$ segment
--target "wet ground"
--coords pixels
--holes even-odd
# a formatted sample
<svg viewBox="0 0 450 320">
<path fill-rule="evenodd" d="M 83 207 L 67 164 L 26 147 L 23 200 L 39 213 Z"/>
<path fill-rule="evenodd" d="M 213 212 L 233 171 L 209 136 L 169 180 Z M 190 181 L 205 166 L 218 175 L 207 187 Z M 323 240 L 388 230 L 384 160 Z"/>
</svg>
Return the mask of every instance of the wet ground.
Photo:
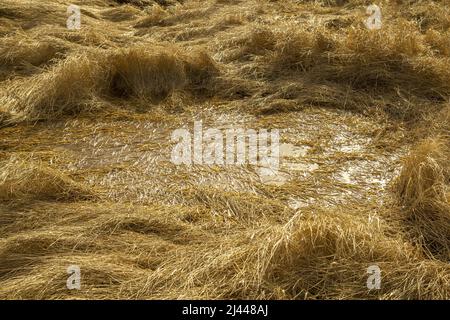
<svg viewBox="0 0 450 320">
<path fill-rule="evenodd" d="M 230 112 L 218 112 L 211 108 L 191 117 L 185 114 L 161 121 L 144 115 L 136 119 L 112 120 L 83 118 L 71 119 L 50 124 L 38 124 L 25 130 L 10 128 L 5 130 L 6 136 L 5 144 L 10 153 L 32 152 L 34 158 L 39 159 L 98 190 L 110 201 L 139 203 L 146 204 L 156 202 L 175 204 L 183 202 L 183 191 L 192 188 L 204 188 L 217 191 L 247 193 L 255 196 L 281 198 L 288 207 L 295 209 L 314 204 L 328 206 L 350 202 L 361 202 L 381 199 L 396 171 L 400 157 L 405 153 L 406 149 L 381 148 L 376 138 L 381 124 L 372 118 L 337 110 L 314 108 L 295 113 L 275 115 L 261 119 L 248 115 L 244 116 Z M 194 121 L 202 120 L 204 131 L 209 128 L 216 128 L 223 131 L 229 128 L 280 130 L 280 166 L 276 173 L 251 164 L 237 165 L 176 165 L 171 162 L 171 154 L 175 143 L 171 141 L 171 132 L 182 127 L 193 132 Z M 393 139 L 398 138 L 399 132 L 393 132 Z"/>
</svg>

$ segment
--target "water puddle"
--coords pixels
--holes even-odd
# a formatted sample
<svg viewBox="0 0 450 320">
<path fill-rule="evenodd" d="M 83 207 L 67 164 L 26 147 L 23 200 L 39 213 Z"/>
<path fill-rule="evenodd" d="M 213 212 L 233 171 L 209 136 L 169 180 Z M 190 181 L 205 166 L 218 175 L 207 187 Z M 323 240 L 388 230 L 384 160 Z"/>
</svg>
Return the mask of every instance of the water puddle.
<svg viewBox="0 0 450 320">
<path fill-rule="evenodd" d="M 395 173 L 401 150 L 384 154 L 372 146 L 370 130 L 360 129 L 377 125 L 369 119 L 347 113 L 324 109 L 315 109 L 283 115 L 264 118 L 264 122 L 237 114 L 216 114 L 212 108 L 211 114 L 198 116 L 203 120 L 203 129 L 216 128 L 221 130 L 242 128 L 258 130 L 262 127 L 270 131 L 275 123 L 280 135 L 279 165 L 277 169 L 247 164 L 219 165 L 177 165 L 171 162 L 171 154 L 174 144 L 171 140 L 171 133 L 180 126 L 192 131 L 193 117 L 185 121 L 179 120 L 172 124 L 141 120 L 102 122 L 72 120 L 50 129 L 41 131 L 35 141 L 41 143 L 40 150 L 52 150 L 61 154 L 60 169 L 82 178 L 93 186 L 97 186 L 105 190 L 109 199 L 117 201 L 134 201 L 145 203 L 157 201 L 173 204 L 182 203 L 175 190 L 200 185 L 228 192 L 247 192 L 263 197 L 267 196 L 261 184 L 281 187 L 287 206 L 298 209 L 317 202 L 325 205 L 351 199 L 365 199 L 367 194 L 378 195 L 385 190 Z M 286 185 L 294 187 L 291 191 Z"/>
<path fill-rule="evenodd" d="M 306 156 L 311 147 L 307 146 L 299 146 L 289 143 L 282 143 L 279 148 L 280 162 L 280 166 L 283 170 L 275 170 L 267 167 L 259 168 L 259 174 L 262 183 L 277 186 L 281 186 L 291 179 L 291 172 L 295 171 L 304 173 L 311 172 L 319 168 L 318 164 L 303 162 L 292 162 L 295 161 L 303 161 L 302 158 Z"/>
<path fill-rule="evenodd" d="M 307 155 L 308 151 L 308 150 L 312 148 L 308 146 L 297 146 L 293 144 L 289 143 L 282 143 L 284 144 L 280 144 L 280 155 L 284 157 L 303 157 Z"/>
</svg>

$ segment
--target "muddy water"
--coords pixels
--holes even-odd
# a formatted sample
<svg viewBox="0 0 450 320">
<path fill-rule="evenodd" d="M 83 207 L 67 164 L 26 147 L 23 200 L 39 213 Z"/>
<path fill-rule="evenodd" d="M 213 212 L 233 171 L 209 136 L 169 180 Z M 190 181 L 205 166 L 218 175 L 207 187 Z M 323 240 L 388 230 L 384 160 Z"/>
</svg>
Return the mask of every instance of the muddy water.
<svg viewBox="0 0 450 320">
<path fill-rule="evenodd" d="M 72 176 L 104 191 L 106 197 L 113 201 L 128 201 L 146 203 L 158 201 L 171 204 L 183 203 L 179 190 L 192 188 L 245 193 L 267 197 L 268 189 L 273 188 L 282 193 L 287 205 L 296 209 L 313 204 L 332 205 L 349 201 L 362 201 L 380 196 L 396 173 L 399 157 L 406 151 L 401 149 L 384 153 L 373 147 L 373 132 L 379 125 L 370 119 L 344 112 L 316 108 L 286 115 L 276 115 L 262 119 L 230 113 L 218 113 L 212 110 L 195 118 L 179 119 L 176 123 L 140 120 L 114 121 L 70 120 L 33 133 L 35 148 L 41 152 L 54 152 L 59 155 L 53 164 Z M 246 129 L 278 129 L 280 133 L 280 162 L 278 170 L 249 164 L 239 165 L 176 165 L 171 162 L 171 153 L 175 144 L 170 140 L 173 130 L 183 127 L 193 133 L 193 120 L 203 120 L 203 129 L 214 128 L 221 130 L 241 128 Z"/>
</svg>

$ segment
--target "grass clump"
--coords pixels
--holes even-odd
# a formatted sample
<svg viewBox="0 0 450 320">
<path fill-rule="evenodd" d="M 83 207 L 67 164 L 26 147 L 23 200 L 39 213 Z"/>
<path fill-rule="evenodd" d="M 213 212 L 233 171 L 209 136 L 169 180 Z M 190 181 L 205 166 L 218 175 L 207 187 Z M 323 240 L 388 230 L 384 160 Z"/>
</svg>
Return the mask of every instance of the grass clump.
<svg viewBox="0 0 450 320">
<path fill-rule="evenodd" d="M 210 57 L 206 51 L 202 50 L 198 50 L 185 55 L 183 59 L 184 63 L 184 68 L 187 78 L 187 88 L 194 93 L 199 94 L 210 92 L 215 92 L 215 84 L 217 83 L 216 78 L 220 76 L 220 71 L 217 65 L 214 60 Z"/>
<path fill-rule="evenodd" d="M 0 200 L 5 200 L 12 201 L 22 199 L 49 200 L 65 200 L 86 199 L 93 198 L 94 194 L 91 189 L 86 187 L 79 183 L 75 182 L 71 179 L 58 171 L 39 163 L 31 162 L 16 158 L 11 158 L 10 160 L 1 162 L 0 185 Z"/>
<path fill-rule="evenodd" d="M 19 32 L 11 36 L 2 38 L 0 41 L 0 62 L 5 66 L 19 66 L 28 64 L 34 66 L 41 66 L 60 56 L 64 53 L 65 49 L 63 45 L 54 39 L 46 38 L 48 39 L 35 39 L 22 32 L 22 33 Z"/>
<path fill-rule="evenodd" d="M 16 120 L 25 120 L 29 121 L 53 119 L 65 115 L 76 114 L 81 112 L 90 110 L 92 106 L 90 102 L 95 93 L 99 88 L 104 80 L 100 71 L 100 66 L 86 55 L 76 55 L 68 58 L 62 61 L 48 71 L 27 79 L 21 82 L 14 82 L 6 88 L 6 92 L 0 99 Z"/>
<path fill-rule="evenodd" d="M 204 51 L 189 53 L 183 53 L 173 48 L 168 48 L 135 46 L 128 49 L 105 50 L 73 55 L 42 73 L 29 78 L 24 81 L 11 82 L 6 88 L 0 100 L 17 121 L 23 120 L 30 121 L 55 119 L 59 117 L 93 111 L 99 108 L 97 101 L 110 97 L 124 99 L 140 99 L 155 103 L 161 102 L 177 91 L 185 90 L 195 95 L 214 90 L 214 79 L 219 76 L 219 70 L 212 58 Z"/>
<path fill-rule="evenodd" d="M 177 54 L 162 50 L 151 50 L 144 47 L 136 47 L 112 54 L 108 59 L 111 66 L 111 79 L 110 88 L 113 95 L 121 97 L 133 97 L 156 100 L 160 101 L 168 97 L 173 91 L 182 89 L 186 82 L 186 76 L 183 64 Z"/>
<path fill-rule="evenodd" d="M 446 260 L 450 259 L 450 169 L 449 162 L 450 154 L 448 146 L 444 140 L 430 138 L 421 142 L 404 161 L 401 173 L 396 182 L 396 192 L 402 208 L 403 218 L 407 228 L 412 234 L 415 240 L 432 256 Z"/>
</svg>

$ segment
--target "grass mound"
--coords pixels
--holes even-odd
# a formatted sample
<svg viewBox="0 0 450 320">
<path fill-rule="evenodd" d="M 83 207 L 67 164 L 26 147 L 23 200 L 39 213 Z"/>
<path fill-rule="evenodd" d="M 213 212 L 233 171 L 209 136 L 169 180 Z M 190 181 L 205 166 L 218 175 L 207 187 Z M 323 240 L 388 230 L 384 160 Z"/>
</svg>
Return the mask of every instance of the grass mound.
<svg viewBox="0 0 450 320">
<path fill-rule="evenodd" d="M 164 24 L 164 20 L 168 15 L 168 14 L 161 6 L 157 5 L 155 5 L 150 9 L 146 16 L 140 19 L 135 23 L 134 27 L 139 28 L 148 28 L 153 26 L 162 25 Z"/>
<path fill-rule="evenodd" d="M 94 197 L 92 190 L 80 184 L 75 182 L 63 174 L 55 170 L 38 163 L 29 162 L 22 160 L 13 158 L 1 164 L 0 183 L 0 200 L 9 200 L 28 199 L 30 198 L 38 200 L 63 200 L 86 199 Z"/>
<path fill-rule="evenodd" d="M 8 123 L 10 119 L 10 115 L 7 113 L 1 110 L 0 111 L 0 129 L 3 125 L 4 126 Z"/>
<path fill-rule="evenodd" d="M 219 76 L 219 71 L 216 65 L 206 52 L 181 53 L 176 50 L 172 50 L 156 47 L 149 49 L 143 46 L 136 46 L 129 49 L 92 52 L 70 56 L 53 67 L 40 74 L 28 78 L 24 81 L 12 82 L 6 88 L 0 100 L 16 120 L 24 120 L 29 121 L 54 119 L 66 115 L 72 115 L 95 110 L 99 106 L 96 102 L 103 98 L 110 96 L 123 99 L 133 98 L 146 100 L 153 103 L 161 102 L 176 91 L 185 90 L 194 94 L 201 94 L 207 91 L 213 91 L 214 78 Z"/>
<path fill-rule="evenodd" d="M 447 280 L 434 277 L 442 273 L 448 280 L 448 267 L 444 262 L 424 261 L 412 245 L 406 243 L 399 235 L 391 236 L 385 222 L 375 216 L 368 220 L 366 215 L 356 211 L 319 211 L 314 213 L 298 214 L 278 232 L 264 268 L 265 280 L 273 286 L 273 291 L 279 294 L 278 298 L 310 298 L 329 299 L 374 298 L 391 299 L 420 298 L 425 299 L 438 298 L 443 299 L 448 297 L 449 292 L 441 287 Z M 372 291 L 367 288 L 366 283 L 368 277 L 367 268 L 374 265 L 381 269 L 382 282 L 381 289 Z M 399 282 L 405 284 L 401 291 L 397 290 Z"/>
<path fill-rule="evenodd" d="M 170 51 L 153 50 L 143 47 L 136 47 L 112 55 L 108 60 L 111 66 L 111 81 L 110 86 L 113 95 L 126 98 L 131 96 L 139 98 L 148 98 L 154 100 L 163 100 L 171 93 L 184 87 L 186 80 L 186 76 L 183 65 L 177 55 L 169 52 Z"/>
<path fill-rule="evenodd" d="M 0 38 L 0 62 L 5 66 L 20 66 L 29 65 L 37 67 L 45 65 L 63 54 L 65 50 L 64 45 L 54 40 L 56 39 L 45 38 L 36 39 L 23 32 L 19 32 L 8 37 Z"/>
<path fill-rule="evenodd" d="M 101 14 L 104 18 L 114 22 L 118 22 L 132 20 L 136 18 L 141 12 L 140 10 L 133 6 L 127 4 L 119 7 L 114 8 L 106 10 Z"/>
<path fill-rule="evenodd" d="M 213 238 L 206 238 L 199 244 L 193 244 L 178 251 L 177 255 L 166 257 L 166 262 L 147 278 L 146 290 L 156 292 L 158 298 L 204 297 L 206 291 L 209 297 L 235 299 L 353 299 L 357 298 L 388 299 L 444 299 L 450 296 L 445 284 L 449 279 L 449 267 L 444 261 L 426 260 L 414 246 L 404 241 L 400 234 L 391 232 L 382 218 L 373 217 L 369 222 L 365 211 L 332 210 L 328 211 L 319 209 L 315 212 L 296 213 L 286 225 L 259 225 L 244 232 L 229 232 L 222 236 L 220 244 Z M 381 271 L 382 283 L 380 291 L 367 289 L 368 267 L 377 265 Z M 398 290 L 401 282 L 402 289 Z"/>
<path fill-rule="evenodd" d="M 343 39 L 336 40 L 330 35 L 322 31 L 290 31 L 282 34 L 274 50 L 268 57 L 268 65 L 271 76 L 279 76 L 283 73 L 290 72 L 302 72 L 307 77 L 317 82 L 330 81 L 349 84 L 355 89 L 378 93 L 382 90 L 392 91 L 398 89 L 409 92 L 418 96 L 424 96 L 431 99 L 441 99 L 450 93 L 448 66 L 450 62 L 448 58 L 431 57 L 427 48 L 423 42 L 422 36 L 411 30 L 411 26 L 406 25 L 391 29 L 385 29 L 375 32 L 363 29 L 351 29 Z"/>
<path fill-rule="evenodd" d="M 182 58 L 184 62 L 184 67 L 187 78 L 187 88 L 195 94 L 212 93 L 216 93 L 215 86 L 217 83 L 216 78 L 218 78 L 220 74 L 219 68 L 213 59 L 209 56 L 207 52 L 200 50 L 188 53 Z"/>
<path fill-rule="evenodd" d="M 101 67 L 88 58 L 87 55 L 76 55 L 68 58 L 62 61 L 54 67 L 43 73 L 27 79 L 22 82 L 14 82 L 6 89 L 6 93 L 0 98 L 0 100 L 17 120 L 30 120 L 53 119 L 63 115 L 74 114 L 91 109 L 92 105 L 89 103 L 99 86 L 103 82 L 102 75 L 99 69 Z"/>
<path fill-rule="evenodd" d="M 405 247 L 399 239 L 390 239 L 383 234 L 382 225 L 376 219 L 371 223 L 355 213 L 335 212 L 321 212 L 316 214 L 298 215 L 280 231 L 279 238 L 275 244 L 266 271 L 268 279 L 281 287 L 288 297 L 311 298 L 355 298 L 359 296 L 367 296 L 368 290 L 365 285 L 367 276 L 366 269 L 371 265 L 378 265 L 385 272 L 390 272 L 383 267 L 398 261 L 406 261 L 415 254 L 411 248 Z"/>
<path fill-rule="evenodd" d="M 405 160 L 403 166 L 402 171 L 396 182 L 396 192 L 401 204 L 404 208 L 403 213 L 407 227 L 411 232 L 416 240 L 433 256 L 439 257 L 447 261 L 450 257 L 450 168 L 449 163 L 450 153 L 446 142 L 438 139 L 427 139 L 420 143 Z"/>
<path fill-rule="evenodd" d="M 444 103 L 450 94 L 450 58 L 447 54 L 448 44 L 440 34 L 430 31 L 426 34 L 421 34 L 413 23 L 400 20 L 380 30 L 373 31 L 358 27 L 349 28 L 344 34 L 338 34 L 324 28 L 300 29 L 288 26 L 284 29 L 254 31 L 237 40 L 233 40 L 225 46 L 226 52 L 224 60 L 231 61 L 244 58 L 251 61 L 251 65 L 242 71 L 247 73 L 249 78 L 259 74 L 261 80 L 269 84 L 268 91 L 273 91 L 273 85 L 282 89 L 287 85 L 292 90 L 297 83 L 298 92 L 291 91 L 289 99 L 295 99 L 300 105 L 329 106 L 362 111 L 379 108 L 395 118 L 409 121 L 418 119 L 429 111 L 430 102 L 437 104 Z M 227 50 L 230 45 L 239 47 L 239 49 Z M 290 110 L 292 108 L 278 108 L 277 110 Z"/>
</svg>

